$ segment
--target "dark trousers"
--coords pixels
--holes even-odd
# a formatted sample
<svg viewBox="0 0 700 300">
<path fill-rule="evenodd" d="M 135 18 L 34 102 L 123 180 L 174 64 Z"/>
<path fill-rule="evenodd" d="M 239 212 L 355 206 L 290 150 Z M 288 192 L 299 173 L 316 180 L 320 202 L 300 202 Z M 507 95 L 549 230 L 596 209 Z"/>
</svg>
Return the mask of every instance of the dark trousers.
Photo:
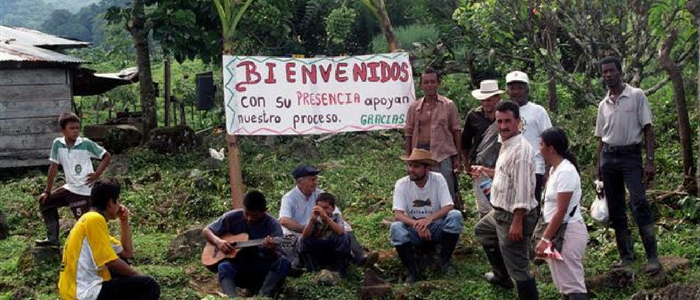
<svg viewBox="0 0 700 300">
<path fill-rule="evenodd" d="M 76 220 L 80 218 L 82 214 L 87 213 L 90 209 L 91 204 L 90 201 L 90 196 L 84 196 L 73 193 L 62 187 L 53 190 L 48 198 L 45 202 L 40 204 L 40 210 L 43 212 L 50 210 L 56 211 L 60 207 L 68 206 L 71 210 Z"/>
<path fill-rule="evenodd" d="M 229 261 L 224 261 L 218 265 L 218 277 L 220 282 L 223 280 L 233 280 L 235 286 L 250 289 L 256 294 L 260 291 L 263 286 L 264 281 L 268 278 L 274 279 L 270 282 L 266 283 L 273 287 L 278 287 L 283 283 L 287 276 L 291 267 L 291 263 L 285 256 L 273 259 L 240 260 L 236 259 Z"/>
<path fill-rule="evenodd" d="M 314 258 L 314 263 L 324 265 L 334 265 L 350 257 L 351 244 L 349 234 L 344 234 L 342 235 L 335 235 L 329 239 L 321 239 L 310 237 L 301 240 L 300 253 L 306 257 Z"/>
<path fill-rule="evenodd" d="M 160 293 L 160 289 L 158 284 L 155 279 L 149 276 L 129 276 L 127 277 L 115 277 L 108 281 L 102 283 L 102 287 L 97 299 L 100 300 L 120 300 L 124 299 L 145 300 L 155 300 L 159 299 Z"/>
<path fill-rule="evenodd" d="M 602 178 L 609 211 L 611 227 L 616 230 L 627 230 L 628 226 L 628 220 L 626 212 L 625 187 L 629 192 L 629 204 L 635 223 L 641 227 L 653 223 L 653 216 L 648 202 L 645 195 L 645 187 L 643 181 L 643 171 L 641 153 L 641 149 L 638 147 L 622 151 L 615 151 L 603 149 L 601 160 L 601 164 Z"/>
</svg>

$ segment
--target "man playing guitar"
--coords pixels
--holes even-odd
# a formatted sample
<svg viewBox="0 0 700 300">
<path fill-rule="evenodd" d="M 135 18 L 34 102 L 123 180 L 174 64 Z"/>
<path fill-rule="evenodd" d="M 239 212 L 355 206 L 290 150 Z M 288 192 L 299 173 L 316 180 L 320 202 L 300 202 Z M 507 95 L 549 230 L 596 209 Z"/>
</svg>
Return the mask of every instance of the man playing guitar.
<svg viewBox="0 0 700 300">
<path fill-rule="evenodd" d="M 281 226 L 275 218 L 267 214 L 266 200 L 263 194 L 257 191 L 251 191 L 244 196 L 244 209 L 233 210 L 226 213 L 205 228 L 202 233 L 203 237 L 219 251 L 227 254 L 236 251 L 235 257 L 224 260 L 218 264 L 217 270 L 219 282 L 223 292 L 229 296 L 236 297 L 236 287 L 242 287 L 262 296 L 273 297 L 275 292 L 283 283 L 288 274 L 291 264 L 287 258 L 281 255 L 281 250 L 273 237 L 282 237 L 282 231 Z M 223 238 L 224 235 L 239 235 L 247 234 L 250 239 L 264 239 L 261 246 L 237 248 L 235 244 Z"/>
</svg>

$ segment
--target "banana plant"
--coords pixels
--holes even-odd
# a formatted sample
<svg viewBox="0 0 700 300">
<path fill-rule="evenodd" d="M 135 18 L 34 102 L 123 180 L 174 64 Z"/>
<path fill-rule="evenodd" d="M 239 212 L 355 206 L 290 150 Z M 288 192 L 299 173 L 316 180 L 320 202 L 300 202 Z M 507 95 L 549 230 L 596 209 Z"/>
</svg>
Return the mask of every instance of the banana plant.
<svg viewBox="0 0 700 300">
<path fill-rule="evenodd" d="M 243 15 L 254 0 L 245 0 L 245 3 L 240 0 L 212 0 L 219 16 L 223 30 L 223 50 L 224 54 L 233 54 L 236 46 L 235 37 L 237 26 L 241 20 Z"/>
</svg>

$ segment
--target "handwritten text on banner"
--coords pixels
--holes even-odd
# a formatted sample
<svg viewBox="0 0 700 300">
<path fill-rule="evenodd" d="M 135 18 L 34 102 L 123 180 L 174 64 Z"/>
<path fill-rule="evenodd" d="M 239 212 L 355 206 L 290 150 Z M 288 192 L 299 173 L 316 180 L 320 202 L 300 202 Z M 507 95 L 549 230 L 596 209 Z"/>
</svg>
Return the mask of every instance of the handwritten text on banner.
<svg viewBox="0 0 700 300">
<path fill-rule="evenodd" d="M 230 134 L 245 135 L 289 135 L 333 133 L 337 132 L 403 128 L 408 108 L 415 98 L 412 70 L 407 53 L 341 57 L 300 59 L 296 58 L 240 56 L 224 56 L 224 95 L 227 129 Z"/>
</svg>

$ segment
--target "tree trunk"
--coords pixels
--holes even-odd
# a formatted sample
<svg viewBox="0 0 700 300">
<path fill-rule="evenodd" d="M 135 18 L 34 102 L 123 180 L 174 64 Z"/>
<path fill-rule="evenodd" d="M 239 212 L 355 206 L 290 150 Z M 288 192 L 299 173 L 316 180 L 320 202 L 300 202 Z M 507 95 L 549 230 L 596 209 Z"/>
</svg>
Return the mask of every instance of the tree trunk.
<svg viewBox="0 0 700 300">
<path fill-rule="evenodd" d="M 548 54 L 556 58 L 557 30 L 558 30 L 557 25 L 556 15 L 552 13 L 545 17 L 546 26 L 545 27 L 544 38 L 547 48 Z M 550 111 L 557 113 L 558 109 L 557 85 L 556 76 L 551 69 L 548 73 L 549 80 L 548 81 L 548 102 Z"/>
<path fill-rule="evenodd" d="M 142 0 L 133 0 L 133 6 L 132 19 L 127 22 L 127 28 L 131 34 L 134 40 L 137 58 L 137 63 L 139 75 L 140 95 L 143 125 L 144 131 L 143 136 L 147 138 L 151 130 L 157 127 L 157 106 L 154 87 L 152 79 L 148 38 L 149 29 L 146 26 L 145 8 Z"/>
<path fill-rule="evenodd" d="M 171 97 L 170 99 L 171 91 L 171 64 L 170 57 L 167 53 L 164 57 L 164 102 L 165 100 L 164 107 L 164 122 L 166 127 L 170 126 L 171 114 L 170 110 L 171 104 Z M 173 117 L 173 125 L 175 125 L 174 116 Z"/>
<path fill-rule="evenodd" d="M 691 130 L 687 106 L 685 99 L 685 95 L 683 77 L 681 68 L 669 57 L 677 37 L 677 32 L 672 30 L 663 44 L 662 48 L 659 53 L 659 60 L 661 65 L 667 73 L 673 85 L 674 94 L 674 98 L 678 119 L 678 126 L 683 159 L 683 168 L 684 180 L 683 185 L 684 189 L 690 192 L 695 189 L 694 178 L 694 166 L 691 134 Z"/>
<path fill-rule="evenodd" d="M 387 42 L 389 52 L 393 52 L 398 49 L 398 45 L 391 22 L 388 15 L 385 4 L 384 0 L 372 0 L 378 12 L 381 19 L 379 21 Z"/>
<path fill-rule="evenodd" d="M 686 3 L 686 9 L 692 14 L 692 18 L 698 32 L 700 32 L 700 0 L 688 0 Z M 698 156 L 696 170 L 696 186 L 698 191 L 700 191 L 700 122 L 698 125 Z M 700 114 L 700 56 L 698 56 L 698 71 L 696 75 L 697 77 L 697 90 L 696 94 L 697 102 L 698 113 Z M 700 51 L 700 44 L 698 44 L 698 51 Z"/>
</svg>

